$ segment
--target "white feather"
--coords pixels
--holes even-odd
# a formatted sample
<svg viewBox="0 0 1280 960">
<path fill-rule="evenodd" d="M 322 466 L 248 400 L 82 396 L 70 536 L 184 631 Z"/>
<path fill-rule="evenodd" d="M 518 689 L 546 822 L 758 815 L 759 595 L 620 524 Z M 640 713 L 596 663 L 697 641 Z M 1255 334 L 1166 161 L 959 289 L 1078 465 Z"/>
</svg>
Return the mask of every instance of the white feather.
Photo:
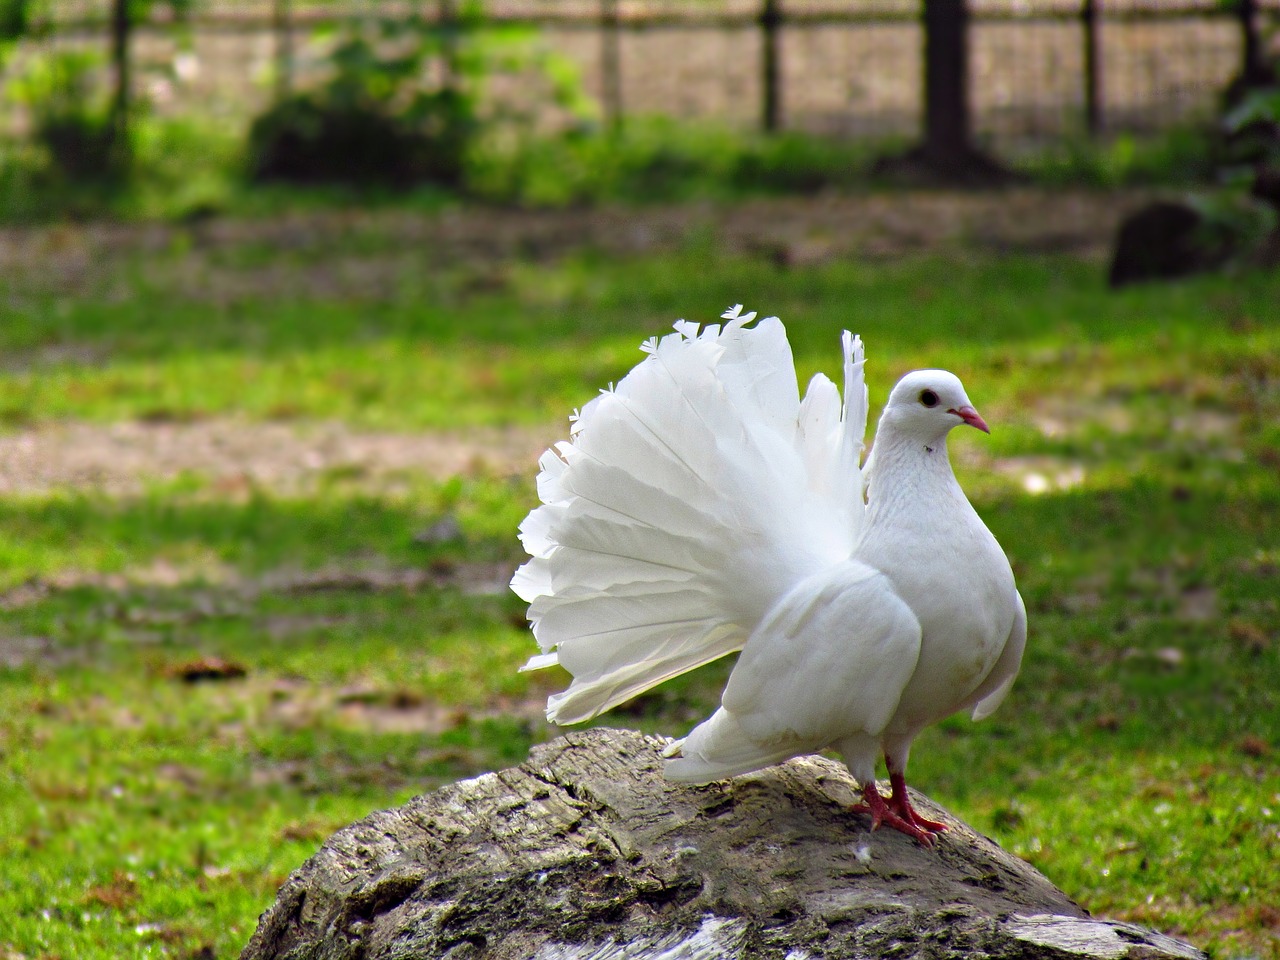
<svg viewBox="0 0 1280 960">
<path fill-rule="evenodd" d="M 802 404 L 784 328 L 773 316 L 747 327 L 754 316 L 736 308 L 726 312 L 724 326 L 677 323 L 676 332 L 644 345 L 647 356 L 612 390 L 593 398 L 577 415 L 570 442 L 561 442 L 541 457 L 538 492 L 544 503 L 521 524 L 521 540 L 532 559 L 516 572 L 511 587 L 526 601 L 543 656 L 531 660 L 528 670 L 558 662 L 575 676 L 570 688 L 550 701 L 548 715 L 560 723 L 587 719 L 665 680 L 740 649 L 761 618 L 797 581 L 849 555 L 863 515 L 858 461 L 866 410 L 860 340 L 846 336 L 846 386 L 862 400 L 852 408 L 858 424 L 846 424 L 838 393 L 825 377 L 816 378 Z"/>
<path fill-rule="evenodd" d="M 848 741 L 868 731 L 879 732 L 886 727 L 917 664 L 921 641 L 920 624 L 883 574 L 855 561 L 843 561 L 800 581 L 765 617 L 749 639 L 725 689 L 720 710 L 685 739 L 681 749 L 682 759 L 668 763 L 667 776 L 688 782 L 705 782 L 767 765 L 779 751 L 788 757 Z M 877 742 L 868 741 L 869 755 L 845 757 L 852 767 L 874 767 Z M 857 623 L 857 633 L 851 642 L 849 625 Z M 851 661 L 861 666 L 856 672 L 847 669 Z M 757 763 L 743 767 L 754 754 Z"/>
<path fill-rule="evenodd" d="M 570 441 L 557 444 L 540 459 L 539 506 L 521 525 L 521 539 L 531 558 L 514 576 L 511 587 L 526 601 L 539 647 L 526 670 L 561 665 L 573 676 L 568 690 L 549 698 L 547 717 L 562 724 L 586 720 L 678 674 L 740 650 L 717 712 L 668 750 L 668 775 L 692 783 L 731 776 L 830 746 L 840 750 L 854 775 L 873 792 L 876 755 L 883 751 L 893 770 L 904 773 L 911 741 L 925 726 L 961 709 L 986 717 L 1004 699 L 1018 671 L 1026 636 L 1026 614 L 1004 554 L 963 495 L 947 461 L 946 434 L 963 421 L 984 427 L 956 377 L 944 371 L 917 371 L 898 382 L 881 417 L 874 456 L 861 467 L 868 407 L 861 339 L 844 333 L 843 392 L 819 373 L 801 400 L 786 332 L 775 316 L 761 320 L 735 304 L 716 326 L 677 322 L 675 332 L 642 345 L 646 357 L 620 382 L 585 405 L 573 421 Z M 905 820 L 898 827 L 923 838 L 929 831 Z"/>
</svg>

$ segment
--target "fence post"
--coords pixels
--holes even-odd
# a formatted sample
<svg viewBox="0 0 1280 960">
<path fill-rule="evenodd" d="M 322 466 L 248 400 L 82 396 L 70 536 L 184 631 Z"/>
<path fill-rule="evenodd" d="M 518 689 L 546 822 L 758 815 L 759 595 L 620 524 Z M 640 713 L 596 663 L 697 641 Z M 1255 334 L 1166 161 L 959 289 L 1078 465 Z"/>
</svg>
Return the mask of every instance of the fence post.
<svg viewBox="0 0 1280 960">
<path fill-rule="evenodd" d="M 620 26 L 617 0 L 601 0 L 601 77 L 603 106 L 607 128 L 615 134 L 621 131 L 623 120 L 623 110 L 621 78 Z"/>
<path fill-rule="evenodd" d="M 1085 121 L 1088 135 L 1095 138 L 1101 131 L 1103 122 L 1099 46 L 1099 18 L 1096 0 L 1084 0 L 1081 12 L 1083 31 L 1083 68 Z"/>
<path fill-rule="evenodd" d="M 455 0 L 438 0 L 438 22 L 442 38 L 442 67 L 443 71 L 442 84 L 443 89 L 456 92 L 459 81 L 458 42 L 459 19 Z"/>
<path fill-rule="evenodd" d="M 276 42 L 275 50 L 276 94 L 277 101 L 284 101 L 292 91 L 293 69 L 294 64 L 290 0 L 275 0 L 273 10 L 273 26 Z"/>
<path fill-rule="evenodd" d="M 762 123 L 765 131 L 772 134 L 781 128 L 780 49 L 780 36 L 783 19 L 780 0 L 764 0 L 759 19 L 762 33 Z"/>
</svg>

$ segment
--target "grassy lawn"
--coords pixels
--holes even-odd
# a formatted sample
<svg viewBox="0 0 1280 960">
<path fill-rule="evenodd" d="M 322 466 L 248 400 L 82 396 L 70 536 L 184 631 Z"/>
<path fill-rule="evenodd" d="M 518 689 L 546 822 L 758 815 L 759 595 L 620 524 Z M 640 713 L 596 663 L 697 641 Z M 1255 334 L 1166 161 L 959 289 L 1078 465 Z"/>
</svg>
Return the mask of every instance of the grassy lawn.
<svg viewBox="0 0 1280 960">
<path fill-rule="evenodd" d="M 514 529 L 534 499 L 532 459 L 479 454 L 462 469 L 379 468 L 360 442 L 474 444 L 516 434 L 531 449 L 563 432 L 566 414 L 641 358 L 636 346 L 680 316 L 708 322 L 736 301 L 786 320 L 802 376 L 839 367 L 838 330 L 850 326 L 867 340 L 873 408 L 905 369 L 937 365 L 956 370 L 995 432 L 956 438 L 952 453 L 963 483 L 1010 555 L 1031 615 L 1031 638 L 1020 684 L 995 718 L 978 725 L 954 719 L 927 733 L 913 750 L 913 783 L 1036 866 L 1092 911 L 1183 935 L 1219 956 L 1280 960 L 1280 420 L 1280 275 L 1248 274 L 1108 293 L 1097 261 L 1068 254 L 979 253 L 964 245 L 878 260 L 844 255 L 786 269 L 767 256 L 723 251 L 710 235 L 630 256 L 585 249 L 541 255 L 438 257 L 443 239 L 408 251 L 399 240 L 355 227 L 286 244 L 243 237 L 208 245 L 196 231 L 118 252 L 108 269 L 52 274 L 38 258 L 0 283 L 0 458 L 0 609 L 0 958 L 235 957 L 280 883 L 337 827 L 445 782 L 520 761 L 531 744 L 554 736 L 539 710 L 560 679 L 515 672 L 534 647 L 503 580 L 521 559 Z M 665 687 L 605 721 L 678 735 L 713 708 L 724 666 Z M 172 443 L 172 457 L 116 469 L 122 424 Z M 215 443 L 200 457 L 186 447 L 209 434 L 239 437 L 248 453 Z M 320 429 L 350 446 L 306 456 Z M 25 468 L 34 449 L 53 450 L 43 472 Z M 71 254 L 77 238 L 41 237 Z"/>
</svg>

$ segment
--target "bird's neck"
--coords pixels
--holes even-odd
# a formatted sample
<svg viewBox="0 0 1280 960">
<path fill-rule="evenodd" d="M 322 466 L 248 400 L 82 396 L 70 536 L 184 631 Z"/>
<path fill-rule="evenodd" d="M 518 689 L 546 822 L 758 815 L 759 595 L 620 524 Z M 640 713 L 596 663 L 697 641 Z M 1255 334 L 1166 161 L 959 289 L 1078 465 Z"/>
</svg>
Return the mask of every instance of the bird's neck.
<svg viewBox="0 0 1280 960">
<path fill-rule="evenodd" d="M 899 433 L 882 425 L 878 432 L 864 471 L 867 475 L 868 515 L 872 522 L 892 515 L 909 505 L 923 502 L 939 504 L 956 500 L 968 504 L 950 465 L 945 435 L 925 442 L 917 437 Z"/>
</svg>

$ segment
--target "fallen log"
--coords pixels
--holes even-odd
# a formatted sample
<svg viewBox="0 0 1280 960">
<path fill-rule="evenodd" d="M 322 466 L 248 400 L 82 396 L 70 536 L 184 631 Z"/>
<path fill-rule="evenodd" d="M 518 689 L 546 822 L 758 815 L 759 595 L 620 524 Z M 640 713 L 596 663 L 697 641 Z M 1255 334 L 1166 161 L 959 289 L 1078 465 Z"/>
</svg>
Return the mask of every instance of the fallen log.
<svg viewBox="0 0 1280 960">
<path fill-rule="evenodd" d="M 1182 942 L 1136 926 L 1092 918 L 1028 864 L 1012 856 L 918 793 L 912 799 L 921 813 L 950 825 L 932 850 L 893 830 L 870 832 L 868 817 L 848 812 L 858 793 L 843 766 L 820 757 L 800 758 L 758 773 L 703 787 L 677 785 L 661 777 L 661 738 L 597 728 L 572 734 L 535 749 L 523 765 L 453 784 L 342 829 L 286 881 L 240 960 L 407 960 L 411 958 L 542 958 L 546 960 L 719 960 L 723 958 L 992 958 L 996 960 L 1206 960 L 1201 952 Z"/>
</svg>

